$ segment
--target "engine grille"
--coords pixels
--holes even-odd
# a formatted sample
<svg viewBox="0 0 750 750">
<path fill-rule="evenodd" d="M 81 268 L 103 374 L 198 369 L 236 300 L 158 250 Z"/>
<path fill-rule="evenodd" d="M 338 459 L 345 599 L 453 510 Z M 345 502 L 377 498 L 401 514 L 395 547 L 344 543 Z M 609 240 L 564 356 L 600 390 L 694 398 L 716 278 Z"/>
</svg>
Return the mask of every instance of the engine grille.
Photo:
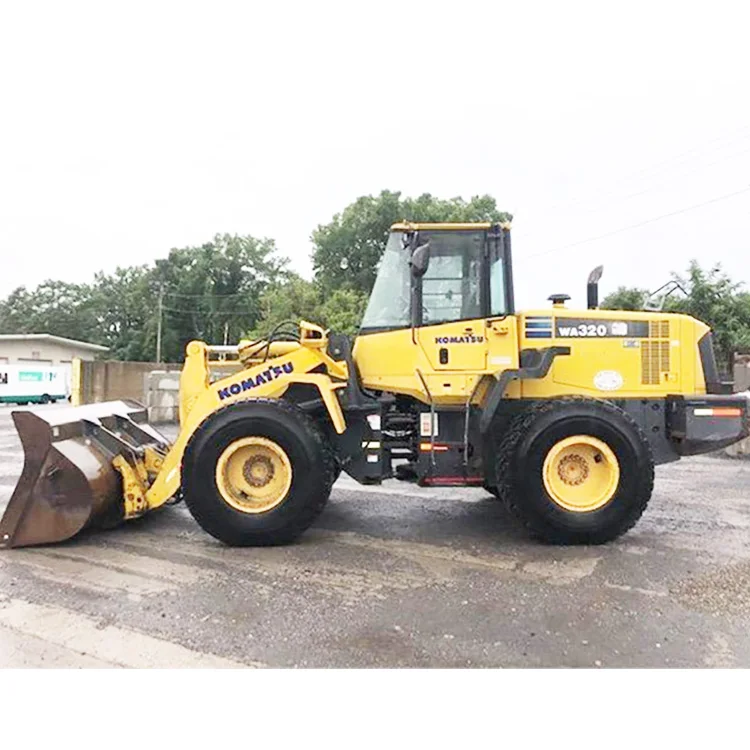
<svg viewBox="0 0 750 750">
<path fill-rule="evenodd" d="M 658 320 L 656 321 L 650 321 L 649 328 L 649 338 L 666 339 L 670 339 L 670 320 Z"/>
<path fill-rule="evenodd" d="M 670 320 L 658 320 L 649 322 L 649 340 L 641 340 L 642 385 L 660 385 L 662 373 L 670 373 Z"/>
</svg>

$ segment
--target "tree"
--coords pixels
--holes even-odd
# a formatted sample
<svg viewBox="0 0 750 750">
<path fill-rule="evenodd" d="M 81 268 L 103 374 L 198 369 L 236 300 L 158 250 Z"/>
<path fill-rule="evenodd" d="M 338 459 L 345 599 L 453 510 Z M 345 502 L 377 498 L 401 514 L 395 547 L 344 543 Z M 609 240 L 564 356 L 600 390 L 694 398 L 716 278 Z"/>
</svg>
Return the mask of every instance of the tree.
<svg viewBox="0 0 750 750">
<path fill-rule="evenodd" d="M 153 267 L 142 265 L 125 268 L 118 267 L 112 274 L 97 273 L 95 277 L 92 292 L 92 304 L 96 318 L 96 333 L 100 342 L 109 347 L 108 358 L 129 361 L 153 361 L 156 352 L 157 306 L 155 302 L 158 294 Z"/>
<path fill-rule="evenodd" d="M 96 329 L 96 317 L 92 300 L 92 289 L 90 285 L 47 280 L 33 290 L 28 290 L 23 286 L 15 289 L 0 305 L 0 333 L 47 333 L 68 338 L 80 339 L 100 343 L 101 337 Z"/>
<path fill-rule="evenodd" d="M 335 332 L 353 336 L 357 334 L 368 300 L 368 294 L 352 289 L 339 289 L 327 298 L 320 309 L 321 319 L 326 327 Z"/>
<path fill-rule="evenodd" d="M 247 337 L 255 339 L 262 338 L 282 322 L 291 320 L 297 322 L 301 319 L 316 323 L 320 323 L 321 294 L 314 283 L 306 280 L 296 274 L 289 274 L 287 278 L 267 287 L 263 292 L 260 298 L 260 318 L 255 326 L 248 330 Z"/>
<path fill-rule="evenodd" d="M 375 279 L 378 264 L 386 242 L 391 224 L 400 221 L 444 222 L 501 221 L 512 219 L 509 214 L 499 211 L 494 198 L 488 195 L 473 197 L 469 202 L 461 198 L 440 199 L 426 193 L 416 198 L 402 198 L 400 192 L 383 191 L 377 196 L 362 196 L 333 217 L 328 224 L 318 226 L 312 233 L 313 251 L 312 255 L 315 280 L 327 295 L 338 289 L 349 289 L 369 295 Z"/>
<path fill-rule="evenodd" d="M 750 294 L 742 290 L 742 284 L 733 281 L 724 273 L 719 265 L 705 270 L 693 259 L 685 275 L 673 273 L 672 277 L 684 291 L 684 295 L 679 289 L 665 299 L 664 307 L 665 311 L 685 313 L 709 325 L 713 329 L 714 344 L 719 366 L 726 373 L 732 372 L 734 352 L 750 350 Z M 641 310 L 648 293 L 643 289 L 621 287 L 605 298 L 601 306 L 605 309 L 622 310 Z"/>
<path fill-rule="evenodd" d="M 621 286 L 615 291 L 605 297 L 600 306 L 602 309 L 621 310 L 643 310 L 643 305 L 649 293 L 646 289 L 632 288 Z"/>
<path fill-rule="evenodd" d="M 112 274 L 98 273 L 90 285 L 47 280 L 32 291 L 20 286 L 0 303 L 0 333 L 48 333 L 110 346 L 110 358 L 149 362 L 155 358 L 159 310 L 158 299 L 162 297 L 162 360 L 181 361 L 186 345 L 194 337 L 218 344 L 226 338 L 235 342 L 244 331 L 255 326 L 261 315 L 261 298 L 265 289 L 287 277 L 287 260 L 278 255 L 273 241 L 246 236 L 219 235 L 201 247 L 189 247 L 171 250 L 168 257 L 152 265 L 117 268 Z"/>
<path fill-rule="evenodd" d="M 257 339 L 265 336 L 279 324 L 290 320 L 296 322 L 302 319 L 318 324 L 335 332 L 352 336 L 356 334 L 367 302 L 367 295 L 350 289 L 335 290 L 331 295 L 324 295 L 321 289 L 314 283 L 293 274 L 289 278 L 268 288 L 261 297 L 261 318 L 257 325 L 246 334 L 250 338 Z"/>
<path fill-rule="evenodd" d="M 733 358 L 736 351 L 750 349 L 750 294 L 741 290 L 743 284 L 730 280 L 719 264 L 708 270 L 701 268 L 697 261 L 692 260 L 685 276 L 673 274 L 673 278 L 684 288 L 687 294 L 683 298 L 669 297 L 666 307 L 669 311 L 686 313 L 702 321 L 711 327 L 714 333 L 714 344 L 719 366 L 724 372 L 731 373 L 733 368 Z"/>
<path fill-rule="evenodd" d="M 258 239 L 250 236 L 216 235 L 213 240 L 198 247 L 189 247 L 171 250 L 167 258 L 156 262 L 155 275 L 154 304 L 160 289 L 163 296 L 163 359 L 177 361 L 183 358 L 186 344 L 193 338 L 215 343 L 238 340 L 244 331 L 252 330 L 261 318 L 261 299 L 264 291 L 287 276 L 287 259 L 279 256 L 273 241 L 269 239 Z"/>
</svg>

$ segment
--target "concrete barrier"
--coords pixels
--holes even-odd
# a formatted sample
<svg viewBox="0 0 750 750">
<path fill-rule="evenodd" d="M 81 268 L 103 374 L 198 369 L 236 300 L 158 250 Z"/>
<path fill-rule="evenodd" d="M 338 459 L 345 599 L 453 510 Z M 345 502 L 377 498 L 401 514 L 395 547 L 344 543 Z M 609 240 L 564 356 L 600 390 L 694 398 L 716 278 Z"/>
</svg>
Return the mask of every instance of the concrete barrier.
<svg viewBox="0 0 750 750">
<path fill-rule="evenodd" d="M 750 389 L 750 355 L 738 355 L 735 357 L 734 372 L 733 370 L 734 387 L 736 391 L 744 391 Z"/>
<path fill-rule="evenodd" d="M 77 363 L 74 369 L 72 404 L 84 404 L 121 399 L 132 399 L 145 404 L 147 392 L 144 386 L 144 376 L 155 369 L 178 372 L 183 365 L 176 363 L 159 364 L 146 362 L 103 361 L 88 361 Z"/>
<path fill-rule="evenodd" d="M 181 363 L 126 362 L 122 361 L 82 361 L 77 359 L 73 361 L 71 391 L 71 404 L 78 405 L 122 399 L 132 399 L 147 406 L 155 421 L 163 422 L 178 421 L 179 377 L 182 367 Z M 210 365 L 210 378 L 212 382 L 237 371 L 242 365 L 238 362 L 217 362 Z"/>
<path fill-rule="evenodd" d="M 164 423 L 173 423 L 179 421 L 179 386 L 180 372 L 154 370 L 144 375 L 144 390 L 146 394 L 146 402 L 150 422 L 155 424 Z"/>
<path fill-rule="evenodd" d="M 154 370 L 145 374 L 143 389 L 145 394 L 145 402 L 148 408 L 149 421 L 155 424 L 162 423 L 175 423 L 179 421 L 179 389 L 180 373 L 172 370 Z M 240 364 L 219 366 L 210 368 L 209 379 L 213 382 L 239 369 Z"/>
</svg>

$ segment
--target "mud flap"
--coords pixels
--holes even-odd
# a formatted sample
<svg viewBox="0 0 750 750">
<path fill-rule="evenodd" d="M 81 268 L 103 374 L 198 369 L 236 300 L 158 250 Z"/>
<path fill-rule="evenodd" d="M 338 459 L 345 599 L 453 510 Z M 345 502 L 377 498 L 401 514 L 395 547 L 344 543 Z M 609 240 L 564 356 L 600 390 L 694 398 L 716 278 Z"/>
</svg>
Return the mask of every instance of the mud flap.
<svg viewBox="0 0 750 750">
<path fill-rule="evenodd" d="M 167 453 L 169 442 L 147 422 L 146 409 L 136 402 L 123 400 L 78 407 L 51 407 L 35 410 L 14 411 L 12 415 L 24 452 L 24 468 L 0 524 L 0 549 L 58 542 L 68 539 L 86 527 L 112 527 L 124 518 L 124 504 L 121 476 L 111 463 L 119 455 L 133 466 L 142 461 L 143 451 L 148 446 L 160 453 Z"/>
</svg>

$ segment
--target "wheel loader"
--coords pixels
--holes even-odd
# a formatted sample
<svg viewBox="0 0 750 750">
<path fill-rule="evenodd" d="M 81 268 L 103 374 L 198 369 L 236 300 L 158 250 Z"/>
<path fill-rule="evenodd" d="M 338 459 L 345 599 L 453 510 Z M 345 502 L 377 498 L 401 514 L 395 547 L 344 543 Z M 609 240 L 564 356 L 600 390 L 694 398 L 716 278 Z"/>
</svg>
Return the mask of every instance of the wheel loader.
<svg viewBox="0 0 750 750">
<path fill-rule="evenodd" d="M 598 309 L 598 270 L 589 278 L 587 310 L 568 309 L 566 294 L 551 295 L 548 309 L 515 310 L 509 224 L 398 224 L 391 228 L 361 328 L 354 341 L 308 322 L 279 326 L 263 340 L 239 342 L 239 370 L 217 380 L 211 378 L 212 347 L 201 341 L 189 342 L 180 378 L 179 435 L 171 443 L 148 423 L 142 405 L 124 401 L 13 412 L 25 455 L 24 470 L 0 524 L 0 546 L 9 547 L 61 542 L 87 527 L 107 528 L 182 499 L 203 530 L 229 545 L 268 545 L 292 542 L 316 520 L 340 471 L 366 485 L 393 478 L 423 486 L 480 487 L 503 501 L 537 539 L 559 544 L 598 544 L 617 538 L 636 523 L 651 498 L 655 465 L 726 446 L 748 436 L 748 400 L 719 379 L 709 327 L 681 313 L 611 311 Z"/>
</svg>

